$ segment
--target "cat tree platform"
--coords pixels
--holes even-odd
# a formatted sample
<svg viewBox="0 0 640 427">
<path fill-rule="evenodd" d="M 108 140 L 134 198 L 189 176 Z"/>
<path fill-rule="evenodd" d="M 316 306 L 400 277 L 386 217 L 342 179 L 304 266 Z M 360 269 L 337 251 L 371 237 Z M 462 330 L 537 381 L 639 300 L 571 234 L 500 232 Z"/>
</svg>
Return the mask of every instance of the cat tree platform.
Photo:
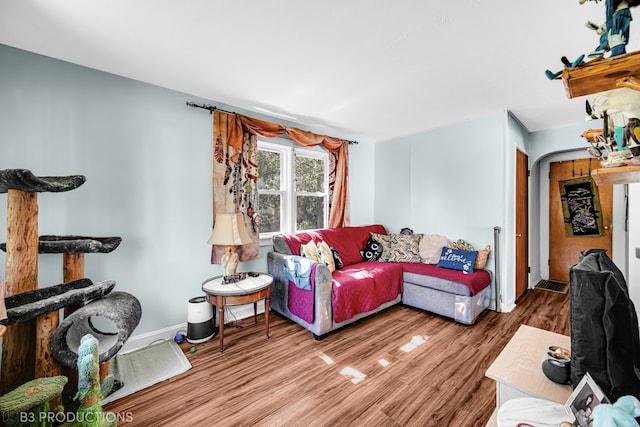
<svg viewBox="0 0 640 427">
<path fill-rule="evenodd" d="M 18 294 L 6 298 L 5 303 L 8 317 L 0 321 L 0 325 L 12 325 L 28 321 L 44 314 L 69 306 L 101 298 L 110 293 L 116 285 L 115 281 L 109 280 L 94 284 L 88 277 L 73 281 Z"/>
<path fill-rule="evenodd" d="M 19 190 L 25 192 L 66 192 L 77 188 L 87 180 L 83 175 L 36 177 L 30 170 L 24 169 L 7 169 L 5 170 L 0 170 L 0 193 L 6 193 L 10 190 Z"/>
<path fill-rule="evenodd" d="M 85 177 L 80 175 L 64 176 L 57 177 L 53 176 L 38 177 L 26 169 L 0 169 L 0 193 L 8 193 L 7 205 L 6 280 L 5 297 L 36 290 L 38 286 L 38 212 L 37 193 L 42 192 L 64 192 L 76 189 L 85 182 Z M 43 355 L 49 351 L 44 348 L 35 348 L 43 341 L 42 337 L 48 337 L 53 331 L 47 326 L 52 323 L 47 317 L 58 313 L 52 312 L 28 321 L 13 325 L 5 331 L 3 338 L 2 353 L 2 365 L 0 371 L 0 394 L 14 389 L 28 380 L 42 376 L 51 376 L 56 374 L 42 368 L 47 361 L 41 358 L 37 360 L 36 354 Z"/>
</svg>

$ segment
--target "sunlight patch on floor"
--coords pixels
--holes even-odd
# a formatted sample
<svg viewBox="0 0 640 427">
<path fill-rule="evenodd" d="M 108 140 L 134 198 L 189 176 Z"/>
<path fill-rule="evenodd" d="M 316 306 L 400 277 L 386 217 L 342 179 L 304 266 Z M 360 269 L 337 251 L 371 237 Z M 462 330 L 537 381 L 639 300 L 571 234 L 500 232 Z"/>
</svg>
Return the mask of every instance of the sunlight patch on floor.
<svg viewBox="0 0 640 427">
<path fill-rule="evenodd" d="M 321 352 L 319 354 L 318 352 L 318 357 L 322 360 L 328 365 L 331 365 L 335 363 L 332 358 L 325 354 Z"/>
<path fill-rule="evenodd" d="M 357 384 L 361 382 L 366 378 L 365 374 L 353 368 L 349 367 L 344 367 L 339 373 L 348 378 L 351 377 L 351 381 L 353 384 Z"/>
<path fill-rule="evenodd" d="M 414 350 L 420 346 L 426 343 L 426 342 L 429 338 L 429 336 L 413 336 L 410 342 L 400 347 L 400 350 L 406 352 L 406 353 L 410 352 Z"/>
<path fill-rule="evenodd" d="M 379 361 L 378 359 L 378 362 L 381 366 L 386 367 L 390 365 L 390 362 L 384 359 L 380 359 Z"/>
</svg>

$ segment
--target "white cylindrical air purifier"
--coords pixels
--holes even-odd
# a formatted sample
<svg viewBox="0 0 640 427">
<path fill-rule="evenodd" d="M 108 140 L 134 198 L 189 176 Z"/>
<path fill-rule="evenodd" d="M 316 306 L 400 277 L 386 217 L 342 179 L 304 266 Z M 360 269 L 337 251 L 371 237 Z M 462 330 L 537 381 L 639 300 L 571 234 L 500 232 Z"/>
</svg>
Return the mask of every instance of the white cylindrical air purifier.
<svg viewBox="0 0 640 427">
<path fill-rule="evenodd" d="M 189 301 L 188 308 L 187 340 L 191 343 L 202 343 L 212 338 L 215 333 L 215 323 L 212 306 L 207 300 L 205 296 L 191 298 Z"/>
</svg>

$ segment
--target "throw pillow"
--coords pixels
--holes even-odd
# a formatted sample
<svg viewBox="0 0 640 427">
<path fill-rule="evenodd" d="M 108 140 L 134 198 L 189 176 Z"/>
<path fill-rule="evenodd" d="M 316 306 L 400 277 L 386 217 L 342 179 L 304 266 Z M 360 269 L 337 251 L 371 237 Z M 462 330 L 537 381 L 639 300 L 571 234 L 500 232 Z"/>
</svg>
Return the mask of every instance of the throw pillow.
<svg viewBox="0 0 640 427">
<path fill-rule="evenodd" d="M 485 266 L 491 249 L 490 245 L 487 245 L 484 249 L 480 250 L 477 251 L 478 255 L 475 262 L 474 269 L 484 269 Z"/>
<path fill-rule="evenodd" d="M 466 274 L 472 273 L 477 255 L 477 251 L 467 251 L 445 247 L 442 250 L 440 259 L 436 265 L 438 267 L 447 268 L 461 271 Z"/>
<path fill-rule="evenodd" d="M 380 257 L 383 251 L 383 244 L 380 242 L 384 239 L 381 238 L 375 239 L 374 236 L 387 236 L 385 235 L 371 233 L 365 247 L 360 252 L 363 261 L 377 261 Z"/>
<path fill-rule="evenodd" d="M 423 234 L 412 234 L 408 235 L 402 234 L 389 234 L 389 245 L 383 245 L 383 251 L 379 261 L 388 262 L 413 262 L 417 263 L 421 262 L 419 247 L 420 241 L 422 240 Z"/>
<path fill-rule="evenodd" d="M 300 252 L 301 256 L 311 259 L 315 261 L 320 261 L 318 254 L 318 249 L 316 243 L 312 240 L 305 244 L 301 245 L 301 247 Z"/>
<path fill-rule="evenodd" d="M 423 263 L 433 264 L 437 264 L 440 259 L 443 247 L 451 247 L 451 242 L 443 236 L 435 234 L 429 234 L 424 236 L 420 242 L 419 249 L 419 253 Z"/>
<path fill-rule="evenodd" d="M 320 262 L 324 263 L 329 269 L 333 273 L 336 269 L 335 263 L 332 251 L 327 243 L 322 241 L 317 245 L 318 249 L 318 254 Z"/>
<path fill-rule="evenodd" d="M 456 249 L 468 251 L 473 251 L 476 249 L 470 243 L 462 239 L 459 239 L 450 246 Z"/>
<path fill-rule="evenodd" d="M 330 248 L 332 252 L 334 260 L 334 262 L 336 270 L 341 270 L 344 266 L 344 264 L 338 252 L 335 248 L 331 246 Z"/>
</svg>

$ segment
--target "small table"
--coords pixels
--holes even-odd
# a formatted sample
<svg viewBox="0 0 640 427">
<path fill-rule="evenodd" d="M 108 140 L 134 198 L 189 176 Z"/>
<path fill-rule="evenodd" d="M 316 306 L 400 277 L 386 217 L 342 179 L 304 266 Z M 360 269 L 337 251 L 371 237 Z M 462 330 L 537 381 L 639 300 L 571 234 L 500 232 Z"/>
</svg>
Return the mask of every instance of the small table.
<svg viewBox="0 0 640 427">
<path fill-rule="evenodd" d="M 254 304 L 254 323 L 257 324 L 257 302 L 263 299 L 265 300 L 265 314 L 266 336 L 269 340 L 269 302 L 273 277 L 268 274 L 261 273 L 255 277 L 249 276 L 235 283 L 223 284 L 223 276 L 218 276 L 205 280 L 202 285 L 202 290 L 207 294 L 208 300 L 211 304 L 216 306 L 219 314 L 219 333 L 220 351 L 222 352 L 224 348 L 223 344 L 224 332 L 224 307 L 227 305 L 238 305 L 252 303 Z"/>
<path fill-rule="evenodd" d="M 496 410 L 506 401 L 520 397 L 533 397 L 549 400 L 563 405 L 572 393 L 572 388 L 568 385 L 557 384 L 546 377 L 542 371 L 542 363 L 547 357 L 548 347 L 553 345 L 570 349 L 570 337 L 525 325 L 521 325 L 514 335 L 486 372 L 486 376 L 496 381 Z"/>
</svg>

